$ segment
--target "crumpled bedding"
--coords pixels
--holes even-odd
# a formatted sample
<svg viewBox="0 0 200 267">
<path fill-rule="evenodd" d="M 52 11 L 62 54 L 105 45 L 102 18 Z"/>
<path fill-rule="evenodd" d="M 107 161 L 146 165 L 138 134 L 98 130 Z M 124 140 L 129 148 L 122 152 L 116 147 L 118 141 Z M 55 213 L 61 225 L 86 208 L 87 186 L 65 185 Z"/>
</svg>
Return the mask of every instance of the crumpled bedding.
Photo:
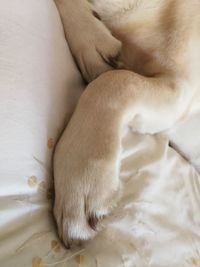
<svg viewBox="0 0 200 267">
<path fill-rule="evenodd" d="M 135 134 L 128 128 L 124 131 L 122 159 L 120 177 L 124 185 L 123 195 L 118 207 L 107 220 L 105 229 L 93 240 L 80 247 L 67 251 L 60 242 L 57 235 L 55 223 L 52 214 L 53 188 L 52 181 L 52 154 L 56 143 L 84 87 L 83 83 L 71 56 L 65 40 L 59 16 L 53 1 L 47 0 L 40 1 L 30 0 L 13 0 L 0 2 L 0 123 L 1 127 L 0 138 L 0 267 L 37 267 L 56 266 L 79 267 L 196 267 L 200 266 L 200 177 L 193 167 L 180 156 L 174 149 L 170 147 L 168 139 L 163 135 L 152 136 Z"/>
</svg>

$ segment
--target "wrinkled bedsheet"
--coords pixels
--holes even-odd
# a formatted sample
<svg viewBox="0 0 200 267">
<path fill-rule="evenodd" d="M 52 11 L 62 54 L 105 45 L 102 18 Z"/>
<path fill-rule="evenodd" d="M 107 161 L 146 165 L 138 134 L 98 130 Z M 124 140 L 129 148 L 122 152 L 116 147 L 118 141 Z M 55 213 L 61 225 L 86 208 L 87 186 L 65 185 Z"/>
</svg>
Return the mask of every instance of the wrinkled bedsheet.
<svg viewBox="0 0 200 267">
<path fill-rule="evenodd" d="M 50 266 L 85 267 L 200 267 L 200 177 L 193 167 L 188 163 L 175 151 L 170 147 L 167 138 L 163 135 L 152 136 L 148 135 L 143 136 L 132 133 L 128 127 L 124 132 L 123 143 L 122 162 L 120 176 L 124 185 L 123 195 L 118 207 L 107 221 L 105 229 L 93 240 L 80 247 L 67 251 L 60 242 L 57 235 L 55 223 L 52 216 L 53 189 L 52 176 L 52 154 L 56 143 L 84 87 L 83 83 L 71 56 L 65 40 L 59 16 L 53 1 L 49 0 L 36 1 L 32 0 L 2 0 L 0 4 L 0 164 L 0 267 L 46 267 Z"/>
</svg>

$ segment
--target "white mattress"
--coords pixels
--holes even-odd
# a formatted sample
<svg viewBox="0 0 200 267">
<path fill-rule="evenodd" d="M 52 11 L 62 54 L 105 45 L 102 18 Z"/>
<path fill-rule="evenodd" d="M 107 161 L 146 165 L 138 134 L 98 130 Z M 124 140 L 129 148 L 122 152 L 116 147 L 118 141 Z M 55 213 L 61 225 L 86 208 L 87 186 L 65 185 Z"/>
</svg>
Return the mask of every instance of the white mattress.
<svg viewBox="0 0 200 267">
<path fill-rule="evenodd" d="M 52 170 L 51 163 L 53 148 L 83 88 L 83 84 L 71 56 L 65 40 L 59 16 L 53 1 L 49 0 L 36 1 L 32 0 L 1 0 L 0 6 L 0 167 L 0 267 L 44 267 L 48 266 L 89 267 L 200 267 L 200 177 L 194 169 L 179 154 L 169 147 L 168 140 L 163 136 L 143 136 L 134 134 L 128 129 L 124 134 L 121 175 L 124 185 L 124 192 L 121 202 L 114 214 L 108 221 L 107 227 L 93 240 L 87 243 L 84 247 L 75 249 L 71 251 L 65 249 L 58 239 L 51 211 L 53 195 L 52 190 Z"/>
</svg>

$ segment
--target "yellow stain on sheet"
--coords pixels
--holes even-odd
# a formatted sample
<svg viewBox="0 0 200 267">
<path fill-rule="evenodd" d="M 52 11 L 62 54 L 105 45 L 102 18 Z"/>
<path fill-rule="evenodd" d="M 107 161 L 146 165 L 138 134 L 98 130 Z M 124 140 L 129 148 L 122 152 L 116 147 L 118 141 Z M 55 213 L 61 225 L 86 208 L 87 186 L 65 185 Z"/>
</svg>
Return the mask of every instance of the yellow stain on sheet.
<svg viewBox="0 0 200 267">
<path fill-rule="evenodd" d="M 32 267 L 44 267 L 44 265 L 42 259 L 40 257 L 36 257 L 32 259 Z"/>
<path fill-rule="evenodd" d="M 28 185 L 31 187 L 35 187 L 37 184 L 37 177 L 36 176 L 32 176 L 28 178 Z"/>
<path fill-rule="evenodd" d="M 47 144 L 48 148 L 51 149 L 54 147 L 54 142 L 53 138 L 49 138 Z"/>
<path fill-rule="evenodd" d="M 54 253 L 59 253 L 60 251 L 60 247 L 61 249 L 59 242 L 55 240 L 52 240 L 51 243 L 51 248 Z"/>
<path fill-rule="evenodd" d="M 80 255 L 75 256 L 75 261 L 79 264 L 83 264 L 84 260 L 84 256 L 79 254 Z"/>
<path fill-rule="evenodd" d="M 200 267 L 200 261 L 197 259 L 193 257 L 192 259 L 191 257 L 191 261 L 194 266 L 199 267 Z"/>
</svg>

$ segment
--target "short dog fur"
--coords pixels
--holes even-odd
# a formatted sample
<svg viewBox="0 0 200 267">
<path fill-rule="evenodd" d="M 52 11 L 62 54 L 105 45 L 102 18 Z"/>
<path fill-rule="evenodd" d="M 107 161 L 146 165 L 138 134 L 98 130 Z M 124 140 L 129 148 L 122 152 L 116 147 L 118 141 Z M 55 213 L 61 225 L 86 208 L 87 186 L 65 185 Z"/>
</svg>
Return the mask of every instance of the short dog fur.
<svg viewBox="0 0 200 267">
<path fill-rule="evenodd" d="M 81 240 L 86 240 L 94 237 L 98 229 L 98 221 L 107 216 L 118 201 L 120 189 L 119 172 L 122 131 L 125 125 L 130 125 L 135 132 L 152 134 L 163 132 L 169 136 L 171 141 L 183 155 L 198 169 L 200 165 L 200 42 L 200 0 L 96 0 L 92 5 L 85 0 L 55 0 L 61 15 L 67 40 L 73 55 L 86 81 L 90 82 L 80 99 L 76 109 L 56 148 L 54 159 L 55 199 L 54 212 L 60 236 L 66 245 Z M 127 68 L 123 70 L 112 70 L 116 63 L 120 51 L 120 59 Z"/>
</svg>

